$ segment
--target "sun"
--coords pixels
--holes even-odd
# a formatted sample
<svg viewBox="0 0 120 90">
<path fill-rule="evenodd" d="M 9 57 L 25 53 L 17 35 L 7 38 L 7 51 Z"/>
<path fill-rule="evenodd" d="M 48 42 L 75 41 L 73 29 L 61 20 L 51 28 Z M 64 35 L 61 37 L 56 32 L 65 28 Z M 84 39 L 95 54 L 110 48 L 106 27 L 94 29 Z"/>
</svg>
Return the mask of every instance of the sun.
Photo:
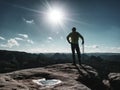
<svg viewBox="0 0 120 90">
<path fill-rule="evenodd" d="M 49 20 L 54 23 L 61 23 L 62 22 L 64 18 L 64 14 L 61 10 L 57 9 L 51 9 L 50 11 L 49 9 L 48 16 Z"/>
</svg>

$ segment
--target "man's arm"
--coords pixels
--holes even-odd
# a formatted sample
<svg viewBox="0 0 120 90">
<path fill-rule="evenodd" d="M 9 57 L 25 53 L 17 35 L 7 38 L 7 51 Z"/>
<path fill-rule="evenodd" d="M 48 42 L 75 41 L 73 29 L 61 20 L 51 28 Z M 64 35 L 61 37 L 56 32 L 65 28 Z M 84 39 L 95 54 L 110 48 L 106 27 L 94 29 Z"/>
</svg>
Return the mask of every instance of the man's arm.
<svg viewBox="0 0 120 90">
<path fill-rule="evenodd" d="M 84 44 L 84 40 L 83 36 L 79 33 L 78 34 L 79 36 L 82 40 L 82 44 Z"/>
<path fill-rule="evenodd" d="M 70 38 L 70 34 L 66 37 L 68 42 L 71 43 L 69 39 Z"/>
</svg>

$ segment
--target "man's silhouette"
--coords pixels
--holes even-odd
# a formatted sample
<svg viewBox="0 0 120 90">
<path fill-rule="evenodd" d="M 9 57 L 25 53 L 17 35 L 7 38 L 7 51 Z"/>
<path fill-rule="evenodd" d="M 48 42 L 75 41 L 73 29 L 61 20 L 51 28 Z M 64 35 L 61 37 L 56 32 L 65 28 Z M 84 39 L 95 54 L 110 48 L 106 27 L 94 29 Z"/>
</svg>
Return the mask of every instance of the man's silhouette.
<svg viewBox="0 0 120 90">
<path fill-rule="evenodd" d="M 67 39 L 67 40 L 71 45 L 72 54 L 73 60 L 73 64 L 75 65 L 76 64 L 75 57 L 75 50 L 76 50 L 79 62 L 80 66 L 81 64 L 81 56 L 78 40 L 79 42 L 79 38 L 83 39 L 82 40 L 82 44 L 84 44 L 84 39 L 82 35 L 78 32 L 76 32 L 76 28 L 74 26 L 72 29 L 72 32 L 68 34 Z"/>
</svg>

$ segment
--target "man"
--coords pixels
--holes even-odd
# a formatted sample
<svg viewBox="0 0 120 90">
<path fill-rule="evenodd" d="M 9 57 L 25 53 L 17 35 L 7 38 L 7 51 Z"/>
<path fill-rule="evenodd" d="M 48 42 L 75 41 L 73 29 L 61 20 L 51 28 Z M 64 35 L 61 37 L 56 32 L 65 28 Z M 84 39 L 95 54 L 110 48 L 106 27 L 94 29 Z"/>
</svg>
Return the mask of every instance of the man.
<svg viewBox="0 0 120 90">
<path fill-rule="evenodd" d="M 78 32 L 76 32 L 76 28 L 74 26 L 72 29 L 72 32 L 68 34 L 67 39 L 67 40 L 71 45 L 72 54 L 73 60 L 73 65 L 76 65 L 75 56 L 75 50 L 76 50 L 79 62 L 79 65 L 81 65 L 81 56 L 78 40 L 79 42 L 79 38 L 83 39 L 82 40 L 82 44 L 84 44 L 84 39 L 82 35 Z"/>
</svg>

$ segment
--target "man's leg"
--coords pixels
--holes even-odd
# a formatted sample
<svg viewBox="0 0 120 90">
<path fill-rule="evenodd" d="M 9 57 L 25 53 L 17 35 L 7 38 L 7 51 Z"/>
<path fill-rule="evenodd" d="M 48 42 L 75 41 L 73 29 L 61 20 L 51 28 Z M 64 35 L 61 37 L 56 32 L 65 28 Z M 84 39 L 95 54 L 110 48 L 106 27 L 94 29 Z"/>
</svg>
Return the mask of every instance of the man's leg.
<svg viewBox="0 0 120 90">
<path fill-rule="evenodd" d="M 76 49 L 79 62 L 79 65 L 81 65 L 81 55 L 79 45 L 76 45 Z"/>
<path fill-rule="evenodd" d="M 73 60 L 73 64 L 76 64 L 75 59 L 75 48 L 74 44 L 71 44 L 72 56 Z"/>
</svg>

